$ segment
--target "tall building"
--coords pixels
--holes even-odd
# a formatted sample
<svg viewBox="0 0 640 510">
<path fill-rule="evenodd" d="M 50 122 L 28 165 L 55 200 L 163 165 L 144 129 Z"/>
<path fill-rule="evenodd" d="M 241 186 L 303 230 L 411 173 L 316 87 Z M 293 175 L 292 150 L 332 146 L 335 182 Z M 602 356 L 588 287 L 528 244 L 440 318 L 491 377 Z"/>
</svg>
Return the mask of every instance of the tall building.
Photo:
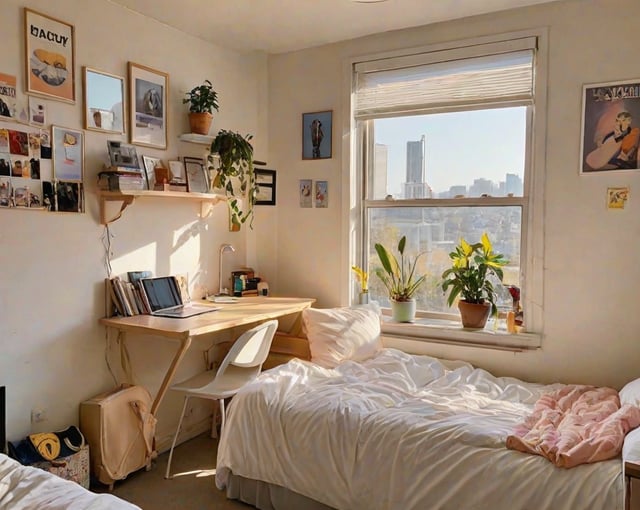
<svg viewBox="0 0 640 510">
<path fill-rule="evenodd" d="M 512 194 L 515 196 L 523 196 L 523 181 L 521 177 L 517 174 L 507 173 L 505 183 L 505 194 Z"/>
<path fill-rule="evenodd" d="M 403 186 L 404 190 L 404 198 L 410 199 L 413 198 L 430 198 L 432 194 L 430 188 L 426 182 L 426 172 L 425 168 L 426 162 L 426 144 L 425 135 L 422 135 L 421 140 L 417 141 L 408 141 L 406 155 L 406 180 Z"/>
</svg>

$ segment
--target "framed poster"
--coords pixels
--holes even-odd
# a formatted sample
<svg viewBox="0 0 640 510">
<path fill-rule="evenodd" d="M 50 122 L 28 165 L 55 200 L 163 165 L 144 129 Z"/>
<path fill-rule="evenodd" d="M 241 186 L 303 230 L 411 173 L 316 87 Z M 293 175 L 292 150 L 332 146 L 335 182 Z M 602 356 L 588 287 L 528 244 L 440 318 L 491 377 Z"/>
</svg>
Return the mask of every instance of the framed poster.
<svg viewBox="0 0 640 510">
<path fill-rule="evenodd" d="M 73 25 L 29 9 L 25 7 L 24 12 L 25 27 L 26 69 L 26 87 L 27 93 L 35 94 L 75 104 L 75 38 Z"/>
<path fill-rule="evenodd" d="M 615 83 L 585 85 L 583 88 L 581 146 L 581 159 L 580 170 L 582 174 L 607 171 L 639 170 L 638 147 L 640 139 L 640 92 L 640 79 Z"/>
<path fill-rule="evenodd" d="M 209 190 L 209 186 L 207 174 L 204 166 L 204 162 L 202 158 L 188 157 L 183 157 L 183 160 L 187 184 L 187 191 L 192 192 L 207 193 Z"/>
<path fill-rule="evenodd" d="M 169 74 L 144 66 L 129 61 L 128 66 L 130 101 L 130 142 L 138 145 L 162 149 L 167 149 L 167 102 L 169 82 Z"/>
<path fill-rule="evenodd" d="M 302 159 L 306 160 L 311 159 L 328 159 L 332 157 L 332 111 L 322 111 L 324 112 L 303 113 L 302 118 Z"/>
<path fill-rule="evenodd" d="M 84 66 L 83 71 L 84 124 L 84 129 L 114 133 L 124 133 L 124 95 L 125 85 L 124 78 Z"/>
<path fill-rule="evenodd" d="M 80 130 L 76 130 L 53 125 L 52 130 L 53 164 L 53 169 L 54 179 L 59 181 L 74 182 L 82 182 L 83 178 L 84 148 L 83 132 Z"/>
<path fill-rule="evenodd" d="M 267 205 L 276 206 L 276 170 L 258 169 L 254 169 L 256 183 L 258 190 L 255 203 L 257 205 Z"/>
</svg>

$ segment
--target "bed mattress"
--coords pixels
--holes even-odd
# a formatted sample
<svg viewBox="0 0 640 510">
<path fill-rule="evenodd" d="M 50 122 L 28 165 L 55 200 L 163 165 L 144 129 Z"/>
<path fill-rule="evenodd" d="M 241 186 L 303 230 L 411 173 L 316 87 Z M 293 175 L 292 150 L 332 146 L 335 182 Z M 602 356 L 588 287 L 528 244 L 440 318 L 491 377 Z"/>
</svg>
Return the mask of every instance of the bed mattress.
<svg viewBox="0 0 640 510">
<path fill-rule="evenodd" d="M 77 483 L 63 479 L 55 475 L 40 469 L 23 465 L 5 455 L 0 454 L 0 509 L 24 510 L 140 510 L 138 507 L 110 494 L 96 494 L 85 489 Z"/>
<path fill-rule="evenodd" d="M 499 378 L 466 364 L 450 370 L 439 360 L 425 356 L 414 356 L 392 349 L 383 349 L 377 356 L 362 363 L 346 362 L 333 369 L 326 369 L 298 359 L 267 371 L 237 394 L 232 401 L 218 450 L 216 485 L 225 489 L 231 474 L 281 486 L 340 510 L 425 510 L 497 510 L 622 509 L 624 493 L 621 458 L 565 469 L 557 467 L 541 457 L 506 449 L 505 440 L 542 393 L 561 386 L 532 384 L 511 378 Z"/>
</svg>

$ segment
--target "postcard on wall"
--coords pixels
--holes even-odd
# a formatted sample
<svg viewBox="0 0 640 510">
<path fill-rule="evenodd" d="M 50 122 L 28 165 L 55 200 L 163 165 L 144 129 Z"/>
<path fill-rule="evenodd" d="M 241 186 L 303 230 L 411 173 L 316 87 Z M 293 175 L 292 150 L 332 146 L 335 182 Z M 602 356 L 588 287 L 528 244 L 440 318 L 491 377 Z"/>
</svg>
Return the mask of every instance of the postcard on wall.
<svg viewBox="0 0 640 510">
<path fill-rule="evenodd" d="M 42 100 L 33 96 L 29 96 L 29 123 L 35 126 L 43 127 L 46 123 L 46 103 Z"/>
<path fill-rule="evenodd" d="M 17 95 L 16 84 L 16 76 L 0 73 L 0 119 L 14 119 L 16 112 Z"/>
<path fill-rule="evenodd" d="M 0 152 L 4 152 L 7 153 L 10 151 L 9 136 L 9 131 L 6 129 L 0 129 Z"/>
<path fill-rule="evenodd" d="M 40 137 L 40 157 L 43 159 L 52 159 L 51 136 L 49 130 L 40 129 L 39 133 Z"/>
<path fill-rule="evenodd" d="M 70 182 L 58 181 L 56 184 L 56 206 L 58 211 L 67 212 L 84 212 L 83 190 L 82 183 L 76 182 Z"/>
<path fill-rule="evenodd" d="M 22 131 L 8 130 L 9 138 L 9 153 L 16 155 L 29 156 L 29 145 L 28 134 Z"/>
<path fill-rule="evenodd" d="M 12 205 L 13 194 L 12 193 L 11 179 L 7 177 L 0 177 L 0 207 L 11 207 Z"/>
<path fill-rule="evenodd" d="M 56 211 L 56 198 L 55 183 L 51 181 L 42 181 L 43 201 L 43 206 L 49 211 Z"/>
<path fill-rule="evenodd" d="M 299 180 L 299 187 L 300 207 L 307 208 L 312 208 L 312 180 L 305 180 Z"/>
<path fill-rule="evenodd" d="M 0 176 L 11 176 L 11 158 L 9 153 L 0 152 Z"/>
<path fill-rule="evenodd" d="M 315 181 L 315 204 L 316 208 L 328 208 L 328 181 Z"/>
<path fill-rule="evenodd" d="M 624 209 L 626 203 L 629 197 L 629 192 L 630 190 L 628 186 L 623 187 L 611 187 L 607 189 L 607 208 L 612 209 Z"/>
<path fill-rule="evenodd" d="M 583 88 L 583 100 L 581 146 L 581 161 L 580 172 L 584 174 L 588 173 L 608 171 L 635 170 L 639 168 L 638 155 L 638 147 L 640 139 L 640 78 L 638 80 L 614 83 L 586 85 Z"/>
<path fill-rule="evenodd" d="M 82 131 L 56 126 L 52 126 L 52 133 L 53 159 L 53 170 L 55 179 L 67 181 L 82 181 L 83 177 L 83 160 L 84 154 L 83 133 Z"/>
<path fill-rule="evenodd" d="M 26 88 L 28 93 L 33 93 L 68 102 L 75 103 L 75 60 L 74 49 L 75 45 L 73 25 L 64 22 L 25 7 L 25 39 L 27 78 Z"/>
</svg>

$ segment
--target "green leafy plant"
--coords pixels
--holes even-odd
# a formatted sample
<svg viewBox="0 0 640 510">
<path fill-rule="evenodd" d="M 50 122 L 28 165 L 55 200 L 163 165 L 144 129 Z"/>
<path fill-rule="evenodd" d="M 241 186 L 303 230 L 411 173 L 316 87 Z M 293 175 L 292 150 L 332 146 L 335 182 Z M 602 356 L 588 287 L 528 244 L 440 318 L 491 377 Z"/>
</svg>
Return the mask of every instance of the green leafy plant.
<svg viewBox="0 0 640 510">
<path fill-rule="evenodd" d="M 407 301 L 412 300 L 413 296 L 425 279 L 426 275 L 416 275 L 416 265 L 419 258 L 422 254 L 417 255 L 412 261 L 410 257 L 405 258 L 406 236 L 402 236 L 398 244 L 397 250 L 400 256 L 400 261 L 382 245 L 378 243 L 375 244 L 375 248 L 383 268 L 376 268 L 375 273 L 387 289 L 390 299 L 397 301 Z"/>
<path fill-rule="evenodd" d="M 214 139 L 210 147 L 210 152 L 208 156 L 208 168 L 212 176 L 212 187 L 223 189 L 228 198 L 228 203 L 231 213 L 231 220 L 232 230 L 239 230 L 241 225 L 250 219 L 250 225 L 252 229 L 253 214 L 258 188 L 255 178 L 253 162 L 253 147 L 250 142 L 253 137 L 248 134 L 244 136 L 236 132 L 225 130 L 220 130 Z M 241 210 L 239 198 L 246 196 L 246 207 Z"/>
<path fill-rule="evenodd" d="M 487 234 L 483 233 L 480 243 L 470 244 L 461 237 L 459 245 L 449 255 L 453 265 L 442 273 L 442 290 L 449 293 L 447 304 L 451 307 L 457 297 L 469 303 L 480 304 L 487 302 L 491 303 L 491 315 L 497 315 L 496 294 L 492 281 L 492 276 L 502 282 L 503 276 L 502 267 L 508 263 L 501 254 L 494 252 L 492 245 Z"/>
<path fill-rule="evenodd" d="M 203 84 L 195 87 L 190 91 L 186 93 L 187 97 L 183 99 L 183 104 L 190 103 L 189 111 L 193 113 L 208 113 L 212 114 L 214 110 L 219 111 L 218 97 L 217 93 L 213 88 L 212 84 L 209 80 L 205 80 Z"/>
</svg>

